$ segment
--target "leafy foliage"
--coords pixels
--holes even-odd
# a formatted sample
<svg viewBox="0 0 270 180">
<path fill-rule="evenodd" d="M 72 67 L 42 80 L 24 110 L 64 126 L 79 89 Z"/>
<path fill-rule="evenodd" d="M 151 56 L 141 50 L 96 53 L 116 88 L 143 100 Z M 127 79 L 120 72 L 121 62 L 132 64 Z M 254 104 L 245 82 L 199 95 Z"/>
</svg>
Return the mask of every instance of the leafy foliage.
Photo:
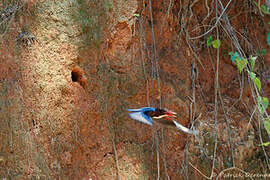
<svg viewBox="0 0 270 180">
<path fill-rule="evenodd" d="M 254 82 L 259 91 L 261 91 L 261 82 L 259 78 L 255 77 L 254 80 Z"/>
<path fill-rule="evenodd" d="M 269 15 L 270 13 L 270 9 L 264 4 L 263 4 L 259 7 L 259 4 L 255 1 L 253 1 L 255 5 L 259 8 L 260 8 L 263 13 Z"/>
<path fill-rule="evenodd" d="M 264 122 L 264 126 L 268 134 L 269 136 L 270 134 L 270 124 L 269 120 L 265 120 Z"/>
<path fill-rule="evenodd" d="M 229 54 L 233 63 L 236 63 L 237 66 L 240 73 L 241 73 L 246 66 L 247 66 L 248 62 L 249 59 L 249 63 L 250 65 L 251 71 L 253 71 L 255 66 L 255 62 L 257 58 L 258 57 L 255 57 L 251 56 L 248 60 L 245 58 L 240 57 L 238 53 L 239 52 L 229 52 Z M 253 78 L 252 78 L 253 80 L 255 79 Z"/>
<path fill-rule="evenodd" d="M 246 66 L 248 62 L 247 59 L 239 59 L 237 56 L 236 61 L 236 62 L 239 72 L 241 73 Z"/>
<path fill-rule="evenodd" d="M 269 8 L 265 5 L 261 5 L 261 9 L 264 14 L 268 14 L 269 16 L 270 12 Z"/>
<path fill-rule="evenodd" d="M 266 146 L 270 145 L 270 141 L 269 141 L 267 142 L 266 142 L 260 145 L 261 146 Z"/>
<path fill-rule="evenodd" d="M 255 62 L 257 58 L 258 57 L 250 57 L 249 59 L 251 70 L 252 71 L 254 71 L 255 63 Z"/>
<path fill-rule="evenodd" d="M 212 45 L 213 37 L 211 36 L 210 35 L 207 39 L 207 46 L 210 47 Z"/>
<path fill-rule="evenodd" d="M 263 98 L 260 96 L 257 97 L 258 108 L 260 113 L 263 114 L 264 114 L 264 113 L 268 106 L 269 102 L 268 98 L 264 97 Z"/>
<path fill-rule="evenodd" d="M 218 38 L 216 41 L 215 39 L 212 43 L 212 46 L 217 49 L 218 48 L 220 47 L 221 43 L 221 42 Z"/>
<path fill-rule="evenodd" d="M 248 74 L 249 77 L 255 85 L 260 94 L 261 88 L 261 82 L 254 72 L 255 63 L 257 58 L 252 56 L 247 59 L 245 58 L 240 57 L 238 53 L 236 52 L 229 52 L 229 54 L 233 63 L 236 63 L 238 69 L 240 73 L 245 69 Z M 267 97 L 261 97 L 259 94 L 257 97 L 257 107 L 261 115 L 264 116 L 266 114 L 266 110 L 269 104 L 269 101 Z M 270 122 L 268 118 L 264 120 L 264 126 L 269 136 L 270 134 Z M 270 142 L 267 142 L 262 144 L 264 146 L 268 146 L 270 143 Z M 269 35 L 269 41 L 267 38 L 267 42 L 268 40 L 270 45 L 270 33 Z"/>
<path fill-rule="evenodd" d="M 257 75 L 253 72 L 249 72 L 249 76 L 254 82 L 254 80 L 256 76 Z"/>
<path fill-rule="evenodd" d="M 219 39 L 213 40 L 213 37 L 211 36 L 210 35 L 207 39 L 207 45 L 208 47 L 212 46 L 216 49 L 220 47 L 221 43 L 221 41 Z"/>
<path fill-rule="evenodd" d="M 237 57 L 238 58 L 240 59 L 240 57 L 238 53 L 239 52 L 229 52 L 229 54 L 231 57 L 232 62 L 235 63 Z"/>
</svg>

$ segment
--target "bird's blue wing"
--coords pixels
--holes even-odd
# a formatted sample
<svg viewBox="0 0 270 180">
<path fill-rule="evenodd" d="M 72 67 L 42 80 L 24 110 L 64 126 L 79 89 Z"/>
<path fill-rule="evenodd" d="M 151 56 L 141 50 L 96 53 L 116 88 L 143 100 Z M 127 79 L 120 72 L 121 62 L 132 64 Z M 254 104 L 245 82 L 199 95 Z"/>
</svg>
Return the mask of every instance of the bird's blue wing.
<svg viewBox="0 0 270 180">
<path fill-rule="evenodd" d="M 133 112 L 135 113 L 131 113 L 129 114 L 130 118 L 134 119 L 141 122 L 145 123 L 149 125 L 152 125 L 152 119 L 146 115 L 142 112 Z"/>
<path fill-rule="evenodd" d="M 155 111 L 156 108 L 150 107 L 141 107 L 143 108 L 135 109 L 127 109 L 128 111 L 135 112 L 148 111 Z"/>
</svg>

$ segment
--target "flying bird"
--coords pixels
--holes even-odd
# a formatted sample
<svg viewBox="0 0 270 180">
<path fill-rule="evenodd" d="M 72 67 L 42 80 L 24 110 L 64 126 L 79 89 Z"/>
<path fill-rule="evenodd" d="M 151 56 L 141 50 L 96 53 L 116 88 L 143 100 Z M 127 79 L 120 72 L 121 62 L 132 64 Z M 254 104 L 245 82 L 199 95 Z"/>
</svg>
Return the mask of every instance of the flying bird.
<svg viewBox="0 0 270 180">
<path fill-rule="evenodd" d="M 141 107 L 143 108 L 135 109 L 127 109 L 132 113 L 129 113 L 130 118 L 134 119 L 141 122 L 149 125 L 153 125 L 153 121 L 158 123 L 161 124 L 171 126 L 190 134 L 198 134 L 198 131 L 194 131 L 187 128 L 182 125 L 176 121 L 171 118 L 176 118 L 177 113 L 170 111 L 166 109 L 163 109 L 151 107 Z"/>
</svg>

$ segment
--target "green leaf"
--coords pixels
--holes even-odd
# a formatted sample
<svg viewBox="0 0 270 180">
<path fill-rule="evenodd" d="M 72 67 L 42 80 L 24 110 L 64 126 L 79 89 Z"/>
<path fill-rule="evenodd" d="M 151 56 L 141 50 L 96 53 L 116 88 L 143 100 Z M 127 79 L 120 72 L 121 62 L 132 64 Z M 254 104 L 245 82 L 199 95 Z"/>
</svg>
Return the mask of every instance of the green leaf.
<svg viewBox="0 0 270 180">
<path fill-rule="evenodd" d="M 265 5 L 261 5 L 261 9 L 263 13 L 268 14 L 270 14 L 268 7 Z"/>
<path fill-rule="evenodd" d="M 221 42 L 218 38 L 216 41 L 215 39 L 212 43 L 213 47 L 216 48 L 216 49 L 220 47 L 221 43 Z"/>
<path fill-rule="evenodd" d="M 211 37 L 210 35 L 207 39 L 207 45 L 208 47 L 212 45 L 213 39 L 212 35 Z"/>
<path fill-rule="evenodd" d="M 249 70 L 249 76 L 254 82 L 254 80 L 256 76 L 257 75 L 253 72 L 250 72 Z"/>
<path fill-rule="evenodd" d="M 241 59 L 238 53 L 238 52 L 233 53 L 235 52 L 229 52 L 229 54 L 231 57 L 232 62 L 235 63 L 236 58 L 237 58 Z"/>
<path fill-rule="evenodd" d="M 266 110 L 268 106 L 269 102 L 269 101 L 267 97 L 263 97 L 263 98 L 260 96 L 258 96 L 257 99 L 257 105 L 260 113 L 263 114 L 264 114 L 264 113 Z"/>
<path fill-rule="evenodd" d="M 268 98 L 267 97 L 263 97 L 262 100 L 262 105 L 264 108 L 266 110 L 268 106 L 269 102 Z"/>
<path fill-rule="evenodd" d="M 138 17 L 140 17 L 140 14 L 136 13 L 134 13 L 133 16 Z"/>
<path fill-rule="evenodd" d="M 265 5 L 261 5 L 261 11 L 266 14 L 267 12 L 267 7 Z"/>
<path fill-rule="evenodd" d="M 270 26 L 270 21 L 268 23 Z"/>
<path fill-rule="evenodd" d="M 264 121 L 264 126 L 268 134 L 269 136 L 270 134 L 270 122 L 267 120 Z"/>
<path fill-rule="evenodd" d="M 253 57 L 252 56 L 249 58 L 251 69 L 251 71 L 254 71 L 255 63 L 255 62 L 257 58 L 257 56 Z"/>
<path fill-rule="evenodd" d="M 262 104 L 262 98 L 263 97 L 259 96 L 257 98 L 257 105 L 258 109 L 261 114 L 264 114 L 264 110 Z"/>
<path fill-rule="evenodd" d="M 258 90 L 261 91 L 261 82 L 259 78 L 255 77 L 254 80 L 254 82 Z"/>
<path fill-rule="evenodd" d="M 270 145 L 270 141 L 266 142 L 262 144 L 258 145 L 261 146 L 266 146 Z"/>
<path fill-rule="evenodd" d="M 239 57 L 236 57 L 236 62 L 239 72 L 241 73 L 243 69 L 244 69 L 247 64 L 247 59 L 239 59 Z"/>
</svg>

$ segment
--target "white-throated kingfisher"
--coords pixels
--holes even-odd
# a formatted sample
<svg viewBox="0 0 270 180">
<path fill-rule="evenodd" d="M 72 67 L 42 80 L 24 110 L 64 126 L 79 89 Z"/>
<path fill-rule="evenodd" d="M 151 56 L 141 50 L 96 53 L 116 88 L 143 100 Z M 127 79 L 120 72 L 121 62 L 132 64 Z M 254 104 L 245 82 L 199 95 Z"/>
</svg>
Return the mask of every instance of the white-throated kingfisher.
<svg viewBox="0 0 270 180">
<path fill-rule="evenodd" d="M 163 109 L 151 107 L 141 107 L 143 108 L 135 109 L 128 109 L 128 111 L 130 111 L 129 115 L 131 118 L 141 122 L 149 125 L 153 125 L 153 121 L 161 124 L 175 127 L 178 129 L 190 134 L 198 134 L 198 132 L 196 131 L 191 130 L 181 125 L 181 124 L 174 120 L 169 117 L 177 117 L 176 115 L 177 113 L 170 111 L 166 109 Z"/>
</svg>

